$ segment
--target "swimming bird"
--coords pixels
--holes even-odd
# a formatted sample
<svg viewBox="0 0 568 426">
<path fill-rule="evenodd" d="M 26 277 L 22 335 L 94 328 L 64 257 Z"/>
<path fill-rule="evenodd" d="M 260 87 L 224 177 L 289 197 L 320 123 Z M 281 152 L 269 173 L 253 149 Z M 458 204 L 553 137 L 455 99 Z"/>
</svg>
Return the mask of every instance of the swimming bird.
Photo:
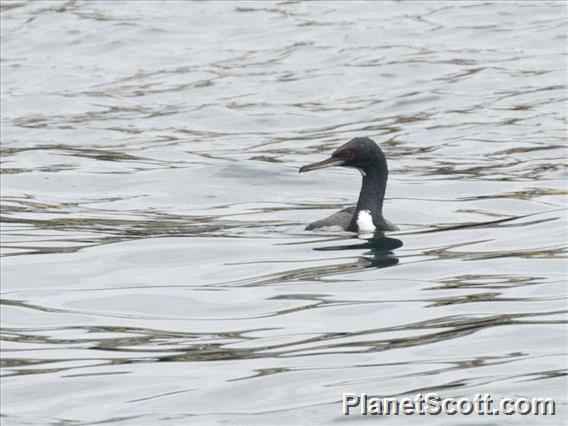
<svg viewBox="0 0 568 426">
<path fill-rule="evenodd" d="M 304 229 L 309 230 L 323 227 L 338 226 L 348 231 L 357 232 L 391 231 L 400 229 L 382 216 L 382 210 L 388 175 L 387 163 L 386 158 L 382 150 L 372 139 L 365 137 L 357 137 L 339 147 L 328 159 L 301 167 L 299 173 L 335 166 L 357 168 L 363 176 L 361 189 L 358 201 L 356 206 L 346 208 L 328 217 L 310 224 Z"/>
</svg>

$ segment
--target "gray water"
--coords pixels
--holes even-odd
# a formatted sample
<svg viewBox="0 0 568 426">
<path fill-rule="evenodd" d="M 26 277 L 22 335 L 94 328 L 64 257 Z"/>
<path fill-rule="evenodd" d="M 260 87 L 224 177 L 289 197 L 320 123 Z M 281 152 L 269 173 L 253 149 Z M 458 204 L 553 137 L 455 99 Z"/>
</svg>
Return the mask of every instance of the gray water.
<svg viewBox="0 0 568 426">
<path fill-rule="evenodd" d="M 82 2 L 2 2 L 2 177 L 2 424 L 320 424 L 372 421 L 393 424 L 561 424 L 567 420 L 566 241 L 567 3 L 397 2 Z M 298 166 L 323 159 L 338 146 L 355 136 L 369 136 L 381 144 L 391 168 L 384 215 L 401 228 L 382 246 L 342 231 L 303 231 L 306 224 L 356 202 L 361 177 L 354 170 L 332 169 L 299 175 Z M 443 397 L 551 397 L 558 403 L 555 417 L 343 417 L 340 402 L 344 391 L 402 398 L 432 391 Z"/>
</svg>

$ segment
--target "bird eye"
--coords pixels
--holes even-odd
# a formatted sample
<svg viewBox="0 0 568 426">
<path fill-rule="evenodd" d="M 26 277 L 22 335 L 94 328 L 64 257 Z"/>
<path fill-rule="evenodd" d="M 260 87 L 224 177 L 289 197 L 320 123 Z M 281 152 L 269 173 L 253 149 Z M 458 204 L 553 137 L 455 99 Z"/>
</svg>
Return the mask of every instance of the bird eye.
<svg viewBox="0 0 568 426">
<path fill-rule="evenodd" d="M 352 160 L 356 158 L 357 154 L 356 150 L 352 148 L 347 148 L 340 151 L 337 151 L 332 154 L 332 157 L 344 160 Z"/>
<path fill-rule="evenodd" d="M 342 158 L 347 159 L 354 159 L 356 156 L 356 152 L 354 149 L 350 148 L 341 152 L 341 154 Z"/>
</svg>

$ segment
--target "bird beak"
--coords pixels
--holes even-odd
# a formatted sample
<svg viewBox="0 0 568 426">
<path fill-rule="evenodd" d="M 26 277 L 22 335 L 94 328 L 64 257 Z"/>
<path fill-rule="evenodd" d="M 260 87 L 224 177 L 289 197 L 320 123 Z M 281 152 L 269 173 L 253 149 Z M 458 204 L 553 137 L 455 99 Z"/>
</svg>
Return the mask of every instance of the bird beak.
<svg viewBox="0 0 568 426">
<path fill-rule="evenodd" d="M 340 166 L 344 164 L 346 160 L 344 160 L 331 157 L 327 159 L 316 163 L 303 166 L 299 169 L 299 173 L 311 171 L 321 169 L 329 167 Z"/>
</svg>

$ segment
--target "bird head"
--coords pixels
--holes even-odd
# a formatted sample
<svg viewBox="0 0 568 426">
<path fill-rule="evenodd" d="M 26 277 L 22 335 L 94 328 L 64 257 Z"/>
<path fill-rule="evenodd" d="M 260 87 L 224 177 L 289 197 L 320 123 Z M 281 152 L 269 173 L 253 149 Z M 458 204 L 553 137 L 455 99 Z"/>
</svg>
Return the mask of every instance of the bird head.
<svg viewBox="0 0 568 426">
<path fill-rule="evenodd" d="M 330 158 L 319 162 L 303 166 L 299 170 L 300 173 L 336 166 L 357 168 L 364 176 L 369 168 L 378 164 L 386 168 L 386 162 L 385 157 L 381 149 L 372 139 L 365 137 L 359 137 L 353 139 L 341 146 L 333 152 Z"/>
</svg>

